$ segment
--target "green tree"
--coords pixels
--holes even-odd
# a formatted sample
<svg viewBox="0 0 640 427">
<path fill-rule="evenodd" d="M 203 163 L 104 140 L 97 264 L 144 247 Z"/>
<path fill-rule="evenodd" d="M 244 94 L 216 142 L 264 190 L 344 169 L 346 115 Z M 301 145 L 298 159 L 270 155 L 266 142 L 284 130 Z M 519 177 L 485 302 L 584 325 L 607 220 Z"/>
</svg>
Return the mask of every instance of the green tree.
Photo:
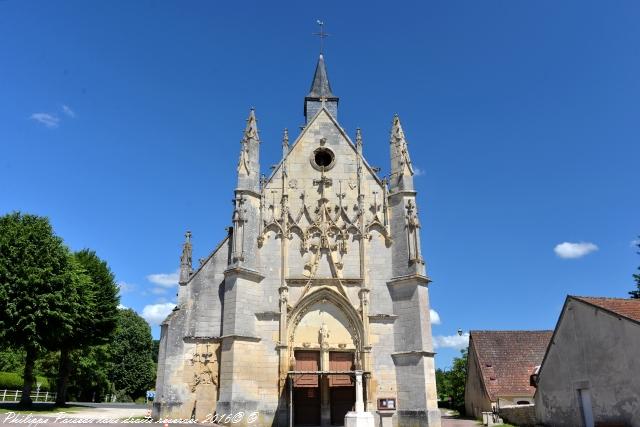
<svg viewBox="0 0 640 427">
<path fill-rule="evenodd" d="M 636 290 L 630 291 L 629 294 L 630 294 L 632 299 L 640 299 L 640 274 L 633 274 L 634 281 L 636 282 Z M 639 237 L 636 244 L 637 244 L 638 248 L 640 248 L 640 235 Z M 640 265 L 638 268 L 639 272 L 640 270 Z M 640 255 L 640 252 L 637 253 Z"/>
<path fill-rule="evenodd" d="M 109 379 L 109 374 L 108 370 L 111 355 L 108 344 L 102 345 L 92 346 L 73 351 L 71 355 L 71 362 L 74 367 L 69 378 L 69 387 L 68 396 L 74 396 L 79 401 L 102 401 L 105 395 L 115 391 L 112 383 Z"/>
<path fill-rule="evenodd" d="M 441 401 L 450 401 L 453 409 L 463 410 L 464 404 L 464 396 L 467 371 L 468 350 L 464 348 L 461 352 L 461 357 L 457 357 L 453 359 L 453 365 L 451 369 L 447 370 L 436 369 L 436 380 L 438 395 Z"/>
<path fill-rule="evenodd" d="M 449 400 L 450 395 L 451 397 L 449 380 L 447 376 L 447 372 L 439 368 L 435 370 L 436 378 L 436 383 L 437 393 L 439 400 L 444 402 Z"/>
<path fill-rule="evenodd" d="M 24 367 L 25 354 L 23 350 L 17 349 L 8 348 L 4 347 L 0 352 L 0 372 L 15 372 L 21 374 Z"/>
<path fill-rule="evenodd" d="M 70 376 L 77 365 L 72 363 L 72 359 L 90 365 L 91 358 L 83 357 L 79 354 L 75 357 L 71 357 L 73 350 L 104 344 L 111 338 L 117 324 L 119 299 L 117 287 L 114 276 L 106 262 L 102 260 L 91 250 L 85 249 L 74 254 L 79 267 L 88 279 L 81 282 L 82 290 L 80 294 L 83 309 L 77 312 L 77 327 L 69 334 L 65 338 L 60 347 L 56 405 L 64 405 L 66 401 L 66 391 Z"/>
<path fill-rule="evenodd" d="M 33 369 L 38 353 L 44 349 L 53 349 L 59 344 L 59 339 L 74 329 L 74 315 L 78 305 L 77 283 L 81 280 L 72 257 L 60 238 L 55 235 L 47 218 L 16 212 L 0 217 L 0 299 L 3 303 L 0 309 L 0 337 L 6 346 L 25 350 L 24 378 L 23 391 L 20 405 L 25 406 L 31 405 L 31 391 L 34 380 Z"/>
<path fill-rule="evenodd" d="M 108 370 L 111 355 L 108 344 L 104 345 L 86 346 L 69 353 L 71 367 L 67 387 L 67 400 L 84 401 L 102 401 L 105 395 L 116 392 L 108 376 Z M 60 363 L 60 351 L 50 351 L 40 355 L 34 369 L 37 374 L 47 378 L 58 378 Z M 57 391 L 57 384 L 52 382 L 54 387 L 51 391 Z"/>
<path fill-rule="evenodd" d="M 153 340 L 153 345 L 152 354 L 154 363 L 156 363 L 157 365 L 158 359 L 159 349 L 159 345 L 160 341 L 158 340 Z"/>
<path fill-rule="evenodd" d="M 144 395 L 145 391 L 152 387 L 155 380 L 155 372 L 152 352 L 153 348 L 153 341 L 150 328 L 146 321 L 131 309 L 120 309 L 118 323 L 110 348 L 111 352 L 110 359 L 109 377 L 116 389 L 125 393 L 133 400 Z"/>
<path fill-rule="evenodd" d="M 450 391 L 452 398 L 452 404 L 454 408 L 459 409 L 464 408 L 464 400 L 465 386 L 467 375 L 468 349 L 461 349 L 461 356 L 454 358 L 452 369 L 448 372 L 448 376 L 450 385 Z"/>
</svg>

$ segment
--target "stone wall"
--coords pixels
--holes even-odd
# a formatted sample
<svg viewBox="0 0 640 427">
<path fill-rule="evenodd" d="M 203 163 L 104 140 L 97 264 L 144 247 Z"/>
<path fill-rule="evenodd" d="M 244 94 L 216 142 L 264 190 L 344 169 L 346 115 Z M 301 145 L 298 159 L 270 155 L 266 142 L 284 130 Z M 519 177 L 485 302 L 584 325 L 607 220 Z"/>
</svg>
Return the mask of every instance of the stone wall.
<svg viewBox="0 0 640 427">
<path fill-rule="evenodd" d="M 582 419 L 580 393 L 589 393 L 595 423 L 612 423 L 636 426 L 640 425 L 640 378 L 637 374 L 640 370 L 640 324 L 586 304 L 570 297 L 562 313 L 552 342 L 539 374 L 538 388 L 535 397 L 535 406 L 538 420 L 541 424 L 557 426 L 575 426 L 575 419 Z"/>
<path fill-rule="evenodd" d="M 532 427 L 536 425 L 535 407 L 532 403 L 531 405 L 517 405 L 500 407 L 499 414 L 505 423 L 513 424 L 519 427 Z"/>
<path fill-rule="evenodd" d="M 471 339 L 469 346 L 468 355 L 468 372 L 465 387 L 465 409 L 466 415 L 477 419 L 481 418 L 483 412 L 487 412 L 492 411 L 492 404 L 484 388 L 482 380 L 482 376 L 473 342 Z"/>
</svg>

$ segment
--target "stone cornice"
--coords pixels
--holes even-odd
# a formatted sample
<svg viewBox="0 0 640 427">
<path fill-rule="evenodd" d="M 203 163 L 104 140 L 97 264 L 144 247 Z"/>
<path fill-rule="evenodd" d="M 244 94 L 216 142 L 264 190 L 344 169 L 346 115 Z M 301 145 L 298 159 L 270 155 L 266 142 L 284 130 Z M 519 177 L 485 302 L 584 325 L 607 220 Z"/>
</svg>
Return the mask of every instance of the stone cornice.
<svg viewBox="0 0 640 427">
<path fill-rule="evenodd" d="M 215 336 L 186 336 L 182 338 L 185 343 L 217 343 L 221 342 L 221 337 Z"/>
<path fill-rule="evenodd" d="M 402 190 L 391 193 L 389 193 L 387 197 L 390 199 L 400 195 L 412 197 L 414 197 L 417 195 L 417 191 L 413 190 Z"/>
<path fill-rule="evenodd" d="M 249 269 L 242 266 L 236 265 L 232 265 L 227 268 L 224 272 L 225 278 L 233 276 L 239 276 L 239 277 L 257 282 L 259 282 L 263 280 L 265 276 L 255 270 Z"/>
<path fill-rule="evenodd" d="M 243 335 L 235 334 L 228 334 L 230 335 L 225 335 L 220 337 L 221 341 L 225 341 L 229 340 L 234 341 L 243 341 L 256 342 L 260 342 L 261 338 L 259 337 Z"/>
<path fill-rule="evenodd" d="M 239 188 L 234 191 L 237 193 L 239 193 L 245 195 L 249 195 L 259 199 L 260 197 L 261 199 L 261 194 L 252 190 Z"/>
<path fill-rule="evenodd" d="M 276 311 L 266 311 L 262 312 L 257 312 L 255 313 L 255 317 L 259 320 L 263 321 L 267 321 L 271 320 L 272 321 L 279 320 L 281 313 Z"/>
<path fill-rule="evenodd" d="M 317 278 L 295 277 L 285 278 L 287 284 L 290 286 L 305 286 L 310 282 L 314 285 L 334 285 L 341 284 L 347 286 L 362 285 L 363 279 L 359 278 Z"/>
<path fill-rule="evenodd" d="M 414 350 L 412 351 L 407 351 L 395 352 L 391 354 L 392 358 L 398 358 L 417 357 L 415 356 L 422 357 L 433 357 L 437 354 L 435 352 L 422 350 Z"/>
<path fill-rule="evenodd" d="M 386 284 L 396 286 L 400 285 L 409 284 L 427 285 L 432 281 L 429 277 L 425 275 L 415 273 L 403 276 L 398 276 L 390 279 Z"/>
<path fill-rule="evenodd" d="M 390 314 L 386 314 L 380 313 L 378 314 L 372 314 L 367 317 L 369 317 L 369 321 L 375 323 L 393 323 L 398 317 L 398 315 Z"/>
</svg>

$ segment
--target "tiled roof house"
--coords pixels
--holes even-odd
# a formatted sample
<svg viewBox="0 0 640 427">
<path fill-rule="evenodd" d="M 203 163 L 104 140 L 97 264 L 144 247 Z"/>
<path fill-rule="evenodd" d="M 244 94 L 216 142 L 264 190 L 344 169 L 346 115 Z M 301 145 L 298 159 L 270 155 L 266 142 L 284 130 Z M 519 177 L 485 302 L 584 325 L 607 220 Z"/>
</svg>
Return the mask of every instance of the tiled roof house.
<svg viewBox="0 0 640 427">
<path fill-rule="evenodd" d="M 569 297 L 606 310 L 612 313 L 620 315 L 636 321 L 640 322 L 640 299 L 627 299 L 604 297 L 591 297 L 571 296 Z"/>
<path fill-rule="evenodd" d="M 468 416 L 480 417 L 482 412 L 489 411 L 498 406 L 533 403 L 535 388 L 530 385 L 530 376 L 541 363 L 552 335 L 554 331 L 471 331 L 469 344 L 468 371 L 465 390 L 465 408 Z"/>
</svg>

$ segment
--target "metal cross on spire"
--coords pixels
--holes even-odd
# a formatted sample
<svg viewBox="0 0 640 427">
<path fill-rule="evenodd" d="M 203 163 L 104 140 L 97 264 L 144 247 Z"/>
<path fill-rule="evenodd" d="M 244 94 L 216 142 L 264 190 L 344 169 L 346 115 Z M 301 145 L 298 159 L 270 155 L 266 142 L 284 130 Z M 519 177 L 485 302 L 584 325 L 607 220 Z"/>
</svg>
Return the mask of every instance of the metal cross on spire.
<svg viewBox="0 0 640 427">
<path fill-rule="evenodd" d="M 329 34 L 325 33 L 324 30 L 324 22 L 320 20 L 317 20 L 317 24 L 320 28 L 319 32 L 312 34 L 319 36 L 320 42 L 320 53 L 322 56 L 323 52 L 323 39 L 329 36 Z"/>
</svg>

